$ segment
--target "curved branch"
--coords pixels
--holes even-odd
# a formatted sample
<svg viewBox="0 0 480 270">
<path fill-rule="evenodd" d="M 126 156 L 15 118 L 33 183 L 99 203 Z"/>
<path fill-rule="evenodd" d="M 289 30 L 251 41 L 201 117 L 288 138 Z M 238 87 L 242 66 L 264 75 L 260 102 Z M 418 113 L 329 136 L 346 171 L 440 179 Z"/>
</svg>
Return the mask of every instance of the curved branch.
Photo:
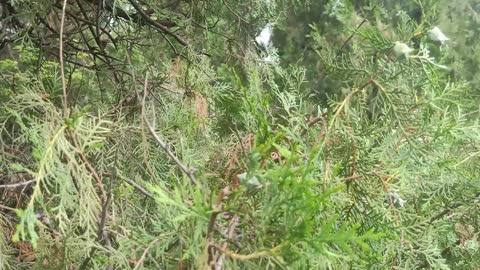
<svg viewBox="0 0 480 270">
<path fill-rule="evenodd" d="M 154 20 L 144 11 L 140 5 L 133 0 L 129 0 L 129 2 L 135 9 L 142 18 L 150 25 L 156 28 L 166 34 L 170 35 L 182 45 L 186 47 L 190 46 L 188 44 L 183 38 L 172 32 L 165 26 Z"/>
<path fill-rule="evenodd" d="M 142 116 L 151 134 L 156 141 L 160 146 L 175 163 L 180 169 L 190 180 L 194 185 L 198 185 L 195 175 L 193 170 L 187 167 L 176 155 L 170 148 L 169 144 L 162 139 L 156 132 L 154 127 L 150 124 L 146 117 L 145 112 L 145 99 L 147 95 L 148 89 L 147 84 L 148 86 L 148 72 L 145 77 L 145 80 L 143 96 L 141 102 L 142 112 Z"/>
</svg>

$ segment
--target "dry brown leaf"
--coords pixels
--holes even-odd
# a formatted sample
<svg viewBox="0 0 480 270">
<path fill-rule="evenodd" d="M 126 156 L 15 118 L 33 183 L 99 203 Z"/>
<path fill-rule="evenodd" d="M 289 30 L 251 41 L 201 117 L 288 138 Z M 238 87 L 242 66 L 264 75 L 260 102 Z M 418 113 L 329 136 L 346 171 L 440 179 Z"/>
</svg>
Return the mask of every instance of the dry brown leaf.
<svg viewBox="0 0 480 270">
<path fill-rule="evenodd" d="M 463 243 L 468 240 L 472 240 L 475 239 L 476 235 L 475 234 L 475 229 L 470 225 L 466 225 L 459 222 L 457 222 L 454 227 L 456 232 L 457 236 L 461 243 Z"/>
<path fill-rule="evenodd" d="M 33 262 L 36 258 L 34 251 L 30 243 L 29 243 L 25 241 L 22 241 L 15 244 L 15 245 L 18 250 L 17 260 L 19 261 L 28 262 Z"/>
<path fill-rule="evenodd" d="M 195 97 L 195 110 L 196 116 L 198 119 L 200 123 L 200 127 L 205 130 L 206 125 L 206 121 L 208 117 L 208 103 L 206 99 L 200 93 L 196 92 L 194 93 Z"/>
</svg>

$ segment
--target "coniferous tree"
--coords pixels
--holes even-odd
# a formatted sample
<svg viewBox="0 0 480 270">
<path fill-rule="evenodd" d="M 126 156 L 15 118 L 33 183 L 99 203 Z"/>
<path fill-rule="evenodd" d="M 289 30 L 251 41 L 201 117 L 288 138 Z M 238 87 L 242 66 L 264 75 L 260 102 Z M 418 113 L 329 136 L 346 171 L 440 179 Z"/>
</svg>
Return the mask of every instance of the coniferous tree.
<svg viewBox="0 0 480 270">
<path fill-rule="evenodd" d="M 476 35 L 479 8 L 475 1 L 393 1 L 387 0 L 257 1 L 153 1 L 121 0 L 29 1 L 1 1 L 0 80 L 0 269 L 417 269 L 475 269 L 480 267 L 479 235 L 479 143 Z"/>
</svg>

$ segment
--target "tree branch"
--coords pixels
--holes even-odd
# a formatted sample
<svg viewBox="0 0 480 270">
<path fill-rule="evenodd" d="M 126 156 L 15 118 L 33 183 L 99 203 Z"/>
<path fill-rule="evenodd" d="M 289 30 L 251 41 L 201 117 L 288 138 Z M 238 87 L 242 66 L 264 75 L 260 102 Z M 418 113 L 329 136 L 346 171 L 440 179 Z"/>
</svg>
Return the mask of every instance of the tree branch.
<svg viewBox="0 0 480 270">
<path fill-rule="evenodd" d="M 65 76 L 64 71 L 63 50 L 63 37 L 64 27 L 65 17 L 65 13 L 67 2 L 67 0 L 64 0 L 62 8 L 61 21 L 60 29 L 59 46 L 59 54 L 60 66 L 61 80 L 63 93 L 63 97 L 62 101 L 64 110 L 64 113 L 67 113 L 67 107 L 68 109 L 67 100 L 67 94 Z"/>
<path fill-rule="evenodd" d="M 144 88 L 143 95 L 141 104 L 142 110 L 142 116 L 151 134 L 160 146 L 167 154 L 177 165 L 180 169 L 191 181 L 195 185 L 199 185 L 194 175 L 193 170 L 187 167 L 171 150 L 168 144 L 156 133 L 155 129 L 149 122 L 146 117 L 145 112 L 145 102 L 146 96 L 148 92 L 148 72 L 145 78 Z"/>
<path fill-rule="evenodd" d="M 269 250 L 262 251 L 249 254 L 245 255 L 241 254 L 238 254 L 227 249 L 225 249 L 217 245 L 213 244 L 214 245 L 210 245 L 213 247 L 224 254 L 234 259 L 239 260 L 247 260 L 258 259 L 264 257 L 274 256 L 277 251 L 281 249 L 284 245 L 279 245 Z"/>
<path fill-rule="evenodd" d="M 451 211 L 456 209 L 466 204 L 467 202 L 462 203 L 458 202 L 459 203 L 453 203 L 449 205 L 448 205 L 440 212 L 434 216 L 429 220 L 429 224 L 433 224 L 436 221 L 442 218 L 446 215 Z M 475 195 L 471 200 L 472 201 L 479 200 L 480 198 L 480 192 L 476 194 Z"/>
<path fill-rule="evenodd" d="M 154 199 L 153 195 L 144 188 L 138 184 L 134 181 L 128 178 L 121 176 L 119 177 L 124 180 L 126 182 L 131 185 L 140 192 L 146 196 L 152 199 Z"/>
<path fill-rule="evenodd" d="M 30 180 L 28 181 L 19 183 L 11 184 L 0 185 L 0 188 L 11 188 L 22 187 L 36 182 L 36 180 Z"/>
<path fill-rule="evenodd" d="M 133 0 L 129 0 L 129 2 L 135 9 L 142 18 L 150 25 L 171 36 L 176 40 L 182 45 L 188 48 L 188 44 L 183 38 L 172 32 L 165 26 L 154 20 L 144 11 L 140 5 Z"/>
</svg>

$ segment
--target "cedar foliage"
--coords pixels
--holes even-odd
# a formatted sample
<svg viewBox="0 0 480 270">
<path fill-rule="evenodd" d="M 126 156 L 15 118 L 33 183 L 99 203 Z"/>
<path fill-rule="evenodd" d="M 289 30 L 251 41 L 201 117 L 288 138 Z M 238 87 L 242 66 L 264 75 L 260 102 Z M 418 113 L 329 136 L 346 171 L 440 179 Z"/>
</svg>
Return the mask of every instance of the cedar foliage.
<svg viewBox="0 0 480 270">
<path fill-rule="evenodd" d="M 300 0 L 198 1 L 74 0 L 64 1 L 2 1 L 1 5 L 0 100 L 0 269 L 477 269 L 480 265 L 479 225 L 480 172 L 478 168 L 480 135 L 478 107 L 476 29 L 480 9 L 475 1 Z M 274 30 L 271 46 L 256 45 L 255 38 L 269 22 Z M 451 39 L 443 45 L 429 40 L 428 31 L 437 24 Z M 395 42 L 402 42 L 414 50 L 408 55 L 394 54 Z"/>
</svg>

